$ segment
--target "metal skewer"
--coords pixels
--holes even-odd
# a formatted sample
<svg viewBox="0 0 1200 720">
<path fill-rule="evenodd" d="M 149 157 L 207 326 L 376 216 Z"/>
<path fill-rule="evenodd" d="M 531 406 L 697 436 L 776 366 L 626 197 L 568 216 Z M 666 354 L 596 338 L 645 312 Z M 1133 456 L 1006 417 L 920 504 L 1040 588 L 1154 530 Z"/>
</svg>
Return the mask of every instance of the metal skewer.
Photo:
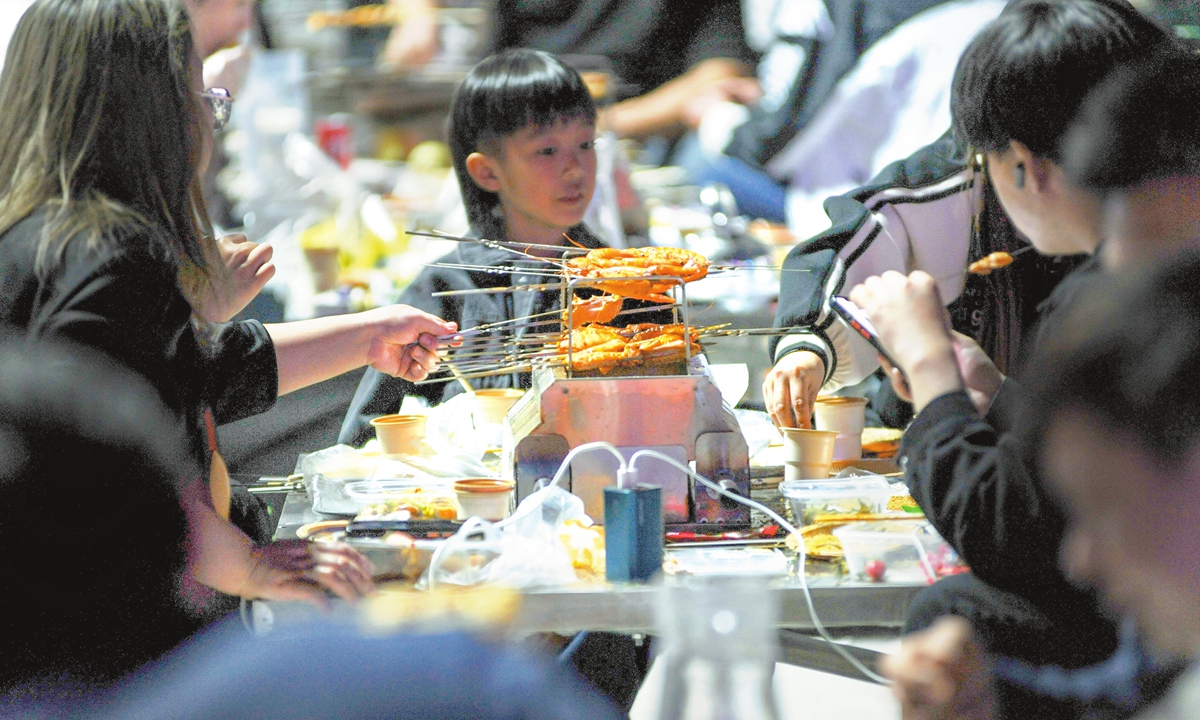
<svg viewBox="0 0 1200 720">
<path fill-rule="evenodd" d="M 587 254 L 591 249 L 566 246 L 544 245 L 493 240 L 484 238 L 474 238 L 454 235 L 437 231 L 429 232 L 410 230 L 406 234 L 467 243 L 480 244 L 498 249 L 530 250 L 535 249 L 566 253 Z M 529 256 L 533 259 L 546 259 L 539 256 Z"/>
</svg>

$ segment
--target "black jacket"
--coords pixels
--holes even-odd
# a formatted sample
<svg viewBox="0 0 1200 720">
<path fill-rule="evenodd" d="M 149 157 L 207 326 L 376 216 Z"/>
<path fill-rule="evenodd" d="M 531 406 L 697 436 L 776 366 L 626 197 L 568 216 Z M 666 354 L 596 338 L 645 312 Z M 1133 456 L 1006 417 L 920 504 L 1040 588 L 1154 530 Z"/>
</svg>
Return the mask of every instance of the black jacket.
<svg viewBox="0 0 1200 720">
<path fill-rule="evenodd" d="M 207 482 L 210 457 L 204 414 L 210 407 L 218 425 L 269 410 L 278 397 L 278 370 L 273 343 L 265 328 L 256 321 L 198 326 L 192 322 L 192 309 L 178 286 L 176 266 L 161 236 L 149 228 L 115 230 L 92 245 L 81 235 L 66 241 L 61 260 L 42 278 L 35 271 L 37 247 L 46 225 L 46 212 L 38 210 L 0 236 L 0 323 L 22 328 L 29 339 L 61 339 L 97 349 L 145 377 L 179 420 L 189 442 L 188 454 L 196 463 L 200 478 Z"/>
<path fill-rule="evenodd" d="M 1022 395 L 1018 381 L 1010 378 L 1004 383 L 986 417 L 981 417 L 965 392 L 950 393 L 935 399 L 920 413 L 905 433 L 900 452 L 910 492 L 941 535 L 956 549 L 980 579 L 997 588 L 1027 598 L 1042 609 L 1087 629 L 1080 641 L 1094 643 L 1098 649 L 1116 647 L 1117 626 L 1101 613 L 1093 594 L 1074 585 L 1059 566 L 1059 551 L 1067 530 L 1066 512 L 1042 479 L 1014 424 L 1020 417 L 1021 406 L 1030 400 Z M 1094 258 L 1071 275 L 1042 307 L 1044 317 L 1037 337 L 1052 331 L 1061 313 L 1098 269 Z"/>
</svg>

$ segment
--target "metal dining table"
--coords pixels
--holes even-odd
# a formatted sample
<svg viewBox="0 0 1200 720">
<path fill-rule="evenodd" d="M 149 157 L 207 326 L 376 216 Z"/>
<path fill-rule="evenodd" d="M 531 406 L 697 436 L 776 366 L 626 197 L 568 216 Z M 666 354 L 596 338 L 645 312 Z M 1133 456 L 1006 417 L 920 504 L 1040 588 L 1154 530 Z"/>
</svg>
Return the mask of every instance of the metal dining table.
<svg viewBox="0 0 1200 720">
<path fill-rule="evenodd" d="M 630 634 L 652 634 L 657 596 L 655 585 L 604 583 L 581 583 L 569 586 L 522 591 L 518 609 L 508 628 L 516 635 L 549 632 L 567 635 L 585 631 L 603 631 Z M 909 605 L 925 584 L 848 582 L 839 572 L 831 572 L 827 564 L 810 564 L 806 575 L 813 605 L 822 624 L 836 635 L 849 637 L 864 636 L 898 636 Z M 800 579 L 795 574 L 775 579 L 770 590 L 778 595 L 780 615 L 781 662 L 863 680 L 862 676 L 822 640 L 812 636 L 815 628 Z M 287 494 L 274 539 L 295 539 L 297 530 L 306 524 L 340 517 L 314 512 L 307 493 L 294 491 Z M 318 612 L 306 603 L 271 603 L 266 614 L 274 624 L 305 621 Z M 880 653 L 843 644 L 844 648 L 872 667 Z"/>
</svg>

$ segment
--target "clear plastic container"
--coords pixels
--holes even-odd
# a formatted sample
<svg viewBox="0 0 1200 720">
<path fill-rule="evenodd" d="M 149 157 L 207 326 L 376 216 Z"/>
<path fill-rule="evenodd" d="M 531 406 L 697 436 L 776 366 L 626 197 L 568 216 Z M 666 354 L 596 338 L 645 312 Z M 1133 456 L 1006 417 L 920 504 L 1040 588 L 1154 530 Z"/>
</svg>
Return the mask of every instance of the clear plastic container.
<svg viewBox="0 0 1200 720">
<path fill-rule="evenodd" d="M 798 526 L 811 525 L 817 516 L 829 514 L 853 514 L 882 512 L 886 507 L 891 491 L 886 478 L 872 475 L 839 480 L 786 480 L 779 485 L 780 491 L 790 504 L 794 521 Z"/>
<path fill-rule="evenodd" d="M 863 581 L 908 583 L 932 583 L 939 577 L 964 569 L 953 551 L 928 522 L 909 520 L 854 522 L 832 530 L 843 547 L 848 571 L 852 579 Z"/>
<path fill-rule="evenodd" d="M 404 520 L 456 519 L 458 513 L 457 500 L 452 486 L 412 480 L 369 480 L 346 484 L 346 495 L 359 506 L 358 519 Z"/>
</svg>

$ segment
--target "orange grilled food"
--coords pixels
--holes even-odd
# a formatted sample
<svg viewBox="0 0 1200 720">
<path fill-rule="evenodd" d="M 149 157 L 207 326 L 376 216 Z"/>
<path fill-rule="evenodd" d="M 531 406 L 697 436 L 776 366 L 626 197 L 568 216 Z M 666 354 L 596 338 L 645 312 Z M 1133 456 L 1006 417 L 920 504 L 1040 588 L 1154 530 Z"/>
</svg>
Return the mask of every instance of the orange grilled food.
<svg viewBox="0 0 1200 720">
<path fill-rule="evenodd" d="M 565 264 L 568 276 L 592 279 L 619 279 L 624 281 L 599 285 L 607 292 L 619 296 L 665 303 L 673 302 L 664 293 L 675 285 L 672 281 L 654 278 L 679 277 L 686 283 L 706 277 L 709 263 L 702 255 L 686 249 L 659 247 L 625 249 L 603 248 L 593 250 L 586 255 L 568 260 Z"/>
<path fill-rule="evenodd" d="M 601 295 L 585 299 L 574 296 L 571 301 L 571 329 L 575 329 L 589 323 L 606 323 L 614 319 L 621 310 L 623 305 L 623 298 L 613 295 Z M 566 313 L 564 313 L 564 323 L 566 320 Z"/>
<path fill-rule="evenodd" d="M 1013 262 L 1013 257 L 1010 253 L 1004 252 L 994 252 L 970 264 L 967 270 L 971 273 L 981 275 L 985 275 L 1008 266 Z"/>
</svg>

